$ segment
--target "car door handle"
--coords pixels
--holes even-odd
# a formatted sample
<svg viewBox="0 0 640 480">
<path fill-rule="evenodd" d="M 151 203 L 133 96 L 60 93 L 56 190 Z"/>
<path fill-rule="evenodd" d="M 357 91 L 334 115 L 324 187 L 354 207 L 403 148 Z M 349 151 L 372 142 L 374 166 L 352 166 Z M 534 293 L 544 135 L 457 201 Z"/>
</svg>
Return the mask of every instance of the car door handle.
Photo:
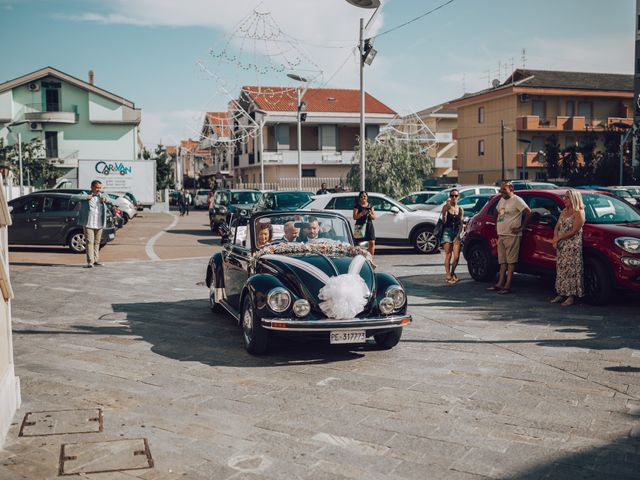
<svg viewBox="0 0 640 480">
<path fill-rule="evenodd" d="M 489 225 L 496 225 L 495 222 L 493 222 L 487 221 L 486 224 Z"/>
</svg>

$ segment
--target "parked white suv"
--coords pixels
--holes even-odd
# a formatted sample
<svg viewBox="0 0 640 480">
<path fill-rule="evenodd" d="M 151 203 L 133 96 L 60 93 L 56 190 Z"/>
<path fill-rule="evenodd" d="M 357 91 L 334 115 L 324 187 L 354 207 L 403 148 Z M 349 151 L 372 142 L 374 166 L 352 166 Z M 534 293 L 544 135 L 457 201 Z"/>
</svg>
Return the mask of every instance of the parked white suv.
<svg viewBox="0 0 640 480">
<path fill-rule="evenodd" d="M 205 189 L 201 189 L 196 191 L 194 198 L 194 209 L 203 208 L 209 208 L 208 201 L 209 195 L 210 197 L 211 190 Z"/>
<path fill-rule="evenodd" d="M 376 214 L 374 225 L 377 245 L 411 245 L 420 253 L 434 253 L 438 251 L 438 242 L 432 233 L 439 217 L 439 212 L 412 211 L 400 203 L 382 194 L 376 193 L 368 193 L 369 203 L 374 207 Z M 304 206 L 304 210 L 333 210 L 345 216 L 351 222 L 352 228 L 355 224 L 353 217 L 353 209 L 358 199 L 358 192 L 318 195 L 309 203 Z"/>
<path fill-rule="evenodd" d="M 449 198 L 449 193 L 455 188 L 448 188 L 431 197 L 423 203 L 414 205 L 410 207 L 416 210 L 431 211 L 439 213 L 446 202 Z M 460 199 L 470 196 L 476 195 L 495 194 L 499 193 L 499 187 L 486 185 L 469 185 L 465 186 L 456 187 L 460 194 Z"/>
</svg>

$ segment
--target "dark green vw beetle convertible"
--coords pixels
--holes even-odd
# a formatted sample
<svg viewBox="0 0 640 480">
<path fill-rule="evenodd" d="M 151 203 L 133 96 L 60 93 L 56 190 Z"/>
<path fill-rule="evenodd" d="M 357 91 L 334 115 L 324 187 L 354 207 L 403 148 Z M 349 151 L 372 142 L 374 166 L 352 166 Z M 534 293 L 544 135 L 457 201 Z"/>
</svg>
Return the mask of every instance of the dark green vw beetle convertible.
<svg viewBox="0 0 640 480">
<path fill-rule="evenodd" d="M 407 302 L 404 288 L 396 278 L 389 274 L 374 271 L 367 251 L 355 245 L 349 223 L 343 216 L 336 213 L 297 211 L 255 214 L 250 217 L 238 217 L 232 227 L 222 226 L 225 235 L 223 251 L 215 254 L 210 259 L 206 275 L 206 284 L 209 288 L 210 306 L 214 312 L 226 310 L 241 324 L 246 350 L 254 355 L 267 351 L 270 335 L 274 332 L 297 334 L 304 333 L 322 336 L 332 344 L 365 343 L 371 337 L 380 348 L 390 349 L 400 341 L 403 327 L 413 320 L 407 312 Z"/>
</svg>

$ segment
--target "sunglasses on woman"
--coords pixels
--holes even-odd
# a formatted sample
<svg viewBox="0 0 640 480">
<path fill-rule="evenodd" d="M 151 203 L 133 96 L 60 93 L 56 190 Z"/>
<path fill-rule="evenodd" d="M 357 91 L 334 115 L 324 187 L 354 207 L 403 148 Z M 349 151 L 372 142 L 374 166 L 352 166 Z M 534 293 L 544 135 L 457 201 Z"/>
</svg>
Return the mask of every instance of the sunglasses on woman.
<svg viewBox="0 0 640 480">
<path fill-rule="evenodd" d="M 459 195 L 457 194 L 451 194 L 450 197 L 455 198 L 459 197 Z"/>
</svg>

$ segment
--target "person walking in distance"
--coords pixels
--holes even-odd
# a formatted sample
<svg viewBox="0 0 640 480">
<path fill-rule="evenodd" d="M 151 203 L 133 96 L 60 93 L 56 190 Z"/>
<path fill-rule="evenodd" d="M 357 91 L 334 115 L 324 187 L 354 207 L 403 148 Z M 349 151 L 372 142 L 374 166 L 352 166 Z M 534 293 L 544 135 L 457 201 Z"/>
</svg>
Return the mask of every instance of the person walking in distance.
<svg viewBox="0 0 640 480">
<path fill-rule="evenodd" d="M 185 191 L 183 190 L 178 192 L 177 202 L 179 208 L 180 216 L 184 216 L 185 212 L 186 204 L 186 200 Z"/>
<path fill-rule="evenodd" d="M 322 184 L 321 182 L 321 187 L 316 193 L 316 195 L 322 195 L 330 193 L 328 189 L 327 190 L 327 185 L 324 181 Z"/>
<path fill-rule="evenodd" d="M 500 189 L 501 198 L 498 202 L 496 209 L 496 227 L 498 238 L 497 248 L 498 252 L 498 260 L 500 267 L 498 283 L 488 288 L 489 291 L 495 291 L 500 294 L 511 294 L 511 281 L 518 259 L 522 232 L 530 220 L 531 210 L 520 196 L 515 195 L 513 185 L 509 182 L 503 182 Z M 524 220 L 522 217 L 524 212 Z"/>
<path fill-rule="evenodd" d="M 563 306 L 572 306 L 575 302 L 575 298 L 584 296 L 582 238 L 582 228 L 585 222 L 585 208 L 581 194 L 578 190 L 569 189 L 564 196 L 565 207 L 561 213 L 554 230 L 553 244 L 557 251 L 556 262 L 556 288 L 557 296 L 551 300 L 551 303 L 559 303 Z"/>
<path fill-rule="evenodd" d="M 106 227 L 107 215 L 107 203 L 111 203 L 107 195 L 102 192 L 102 184 L 98 179 L 91 182 L 91 192 L 88 194 L 83 194 L 75 195 L 72 199 L 80 203 L 80 209 L 79 213 L 78 224 L 84 227 L 87 261 L 85 268 L 90 268 L 103 265 L 99 261 L 99 250 L 101 241 L 102 231 Z"/>
<path fill-rule="evenodd" d="M 368 250 L 373 258 L 375 251 L 375 233 L 373 223 L 376 217 L 376 213 L 373 207 L 368 201 L 368 195 L 366 191 L 361 191 L 358 196 L 358 200 L 354 206 L 353 213 L 353 217 L 355 221 L 354 236 L 357 242 L 368 241 Z M 375 266 L 375 263 L 371 263 Z"/>
<path fill-rule="evenodd" d="M 450 193 L 450 197 L 445 204 L 442 209 L 441 215 L 443 226 L 441 241 L 445 252 L 444 264 L 446 275 L 446 281 L 451 284 L 458 283 L 460 278 L 454 273 L 459 261 L 460 251 L 460 235 L 462 230 L 464 211 L 458 204 L 458 200 L 460 195 L 458 189 L 453 189 Z"/>
</svg>

